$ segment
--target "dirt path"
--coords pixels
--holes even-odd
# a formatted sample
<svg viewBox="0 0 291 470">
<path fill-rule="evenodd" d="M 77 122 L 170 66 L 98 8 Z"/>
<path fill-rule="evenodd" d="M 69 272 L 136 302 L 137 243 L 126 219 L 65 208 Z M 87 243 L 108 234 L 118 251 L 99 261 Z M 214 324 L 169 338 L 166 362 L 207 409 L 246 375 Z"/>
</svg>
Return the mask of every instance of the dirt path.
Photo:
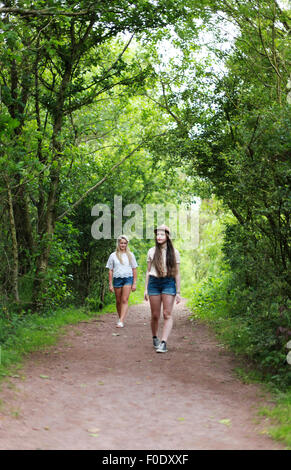
<svg viewBox="0 0 291 470">
<path fill-rule="evenodd" d="M 231 373 L 236 364 L 234 358 L 219 345 L 212 334 L 204 325 L 190 323 L 184 302 L 174 308 L 175 322 L 168 346 L 170 352 L 158 355 L 152 347 L 149 319 L 149 306 L 147 302 L 130 308 L 125 329 L 116 329 L 114 314 L 108 314 L 97 320 L 69 327 L 67 335 L 60 340 L 57 346 L 48 351 L 32 354 L 17 377 L 11 378 L 1 385 L 0 449 L 73 449 L 142 450 L 255 449 L 284 449 L 280 445 L 261 433 L 267 425 L 259 422 L 256 413 L 258 406 L 267 400 L 258 386 L 243 384 Z"/>
</svg>

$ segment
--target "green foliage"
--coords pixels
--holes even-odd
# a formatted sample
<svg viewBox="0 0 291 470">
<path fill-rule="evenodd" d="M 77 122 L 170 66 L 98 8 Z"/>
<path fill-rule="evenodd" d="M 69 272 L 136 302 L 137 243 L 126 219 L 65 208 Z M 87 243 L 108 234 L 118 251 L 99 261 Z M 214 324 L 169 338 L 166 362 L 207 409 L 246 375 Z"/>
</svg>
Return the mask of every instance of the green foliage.
<svg viewBox="0 0 291 470">
<path fill-rule="evenodd" d="M 193 270 L 190 277 L 194 287 L 186 291 L 192 302 L 195 315 L 210 320 L 232 348 L 255 362 L 271 380 L 286 386 L 290 381 L 290 369 L 286 362 L 285 345 L 291 335 L 290 294 L 290 161 L 291 137 L 290 104 L 287 99 L 288 81 L 290 77 L 290 13 L 271 0 L 259 4 L 215 1 L 206 2 L 208 12 L 207 19 L 197 38 L 197 26 L 188 22 L 176 28 L 175 46 L 179 60 L 170 62 L 161 75 L 162 92 L 157 101 L 172 117 L 172 125 L 166 135 L 152 148 L 156 161 L 162 160 L 170 166 L 180 167 L 193 180 L 195 191 L 199 190 L 199 178 L 212 195 L 221 201 L 224 212 L 233 216 L 223 220 L 223 228 L 219 221 L 202 230 L 207 244 L 202 237 L 199 248 L 191 256 Z M 204 54 L 201 44 L 205 38 L 210 45 Z M 215 240 L 215 228 L 222 232 Z M 236 26 L 231 30 L 227 25 L 229 21 Z"/>
<path fill-rule="evenodd" d="M 2 177 L 0 181 L 1 215 L 1 304 L 11 315 L 37 307 L 45 312 L 70 303 L 87 306 L 88 310 L 101 308 L 112 301 L 105 266 L 108 256 L 115 248 L 114 240 L 94 240 L 91 235 L 91 209 L 97 203 L 107 204 L 113 214 L 115 193 L 123 196 L 123 206 L 133 202 L 142 206 L 150 202 L 192 203 L 194 195 L 206 198 L 200 220 L 200 243 L 198 248 L 182 255 L 182 294 L 190 297 L 195 315 L 209 319 L 235 351 L 246 354 L 277 382 L 289 382 L 289 370 L 284 360 L 284 346 L 290 335 L 290 164 L 291 135 L 290 104 L 287 99 L 290 76 L 290 13 L 273 0 L 254 2 L 207 0 L 202 2 L 162 0 L 156 2 L 115 0 L 104 8 L 102 3 L 74 2 L 48 2 L 37 1 L 31 10 L 23 13 L 26 2 L 17 2 L 18 12 L 1 19 L 1 73 L 0 164 Z M 143 240 L 131 243 L 142 271 L 145 265 L 145 254 L 151 242 Z M 9 189 L 13 200 L 13 215 L 7 203 Z M 17 280 L 20 293 L 20 302 L 13 297 Z"/>
<path fill-rule="evenodd" d="M 286 359 L 286 344 L 291 334 L 290 301 L 287 295 L 280 294 L 280 283 L 276 272 L 272 271 L 273 266 L 270 260 L 266 260 L 263 254 L 256 245 L 256 251 L 250 245 L 252 240 L 249 236 L 238 239 L 238 233 L 241 237 L 241 227 L 237 224 L 229 225 L 229 215 L 219 216 L 216 250 L 216 270 L 213 274 L 213 235 L 209 229 L 213 224 L 214 213 L 209 212 L 210 206 L 203 203 L 202 208 L 201 219 L 203 223 L 201 237 L 201 242 L 197 250 L 197 257 L 196 276 L 193 280 L 192 289 L 189 296 L 189 305 L 193 313 L 193 318 L 201 319 L 212 325 L 221 340 L 232 350 L 243 358 L 246 358 L 261 375 L 261 377 L 283 388 L 290 386 L 291 380 L 291 371 Z M 255 253 L 257 258 L 253 259 Z"/>
<path fill-rule="evenodd" d="M 78 297 L 74 289 L 83 283 L 72 272 L 92 261 L 90 237 L 84 236 L 84 223 L 90 231 L 90 210 L 93 204 L 92 198 L 72 215 L 71 206 L 103 178 L 109 180 L 103 190 L 98 189 L 98 203 L 112 201 L 112 190 L 137 203 L 146 198 L 150 191 L 149 184 L 153 175 L 151 158 L 143 144 L 163 132 L 166 119 L 154 106 L 148 106 L 139 94 L 147 80 L 154 80 L 153 69 L 148 59 L 151 54 L 146 50 L 138 52 L 138 45 L 128 33 L 138 36 L 155 36 L 155 31 L 189 14 L 183 1 L 161 0 L 154 2 L 113 1 L 106 6 L 81 2 L 51 2 L 49 7 L 42 1 L 36 1 L 31 9 L 23 1 L 17 2 L 17 12 L 10 3 L 9 22 L 5 16 L 1 19 L 1 76 L 0 165 L 4 175 L 0 182 L 0 198 L 4 202 L 3 235 L 3 269 L 0 273 L 3 303 L 15 296 L 17 282 L 21 302 L 28 301 L 29 293 L 34 308 L 51 308 Z M 97 287 L 92 294 L 102 306 L 106 300 L 104 289 L 104 270 L 100 269 L 110 249 L 106 242 L 100 260 L 95 260 Z M 57 222 L 63 219 L 65 213 L 69 213 L 79 231 L 78 246 L 68 247 L 74 242 L 69 224 L 65 224 L 62 236 L 59 240 Z M 113 167 L 132 155 L 136 158 L 131 165 L 126 160 L 120 173 L 115 172 L 116 181 L 112 184 Z M 89 298 L 93 277 L 91 273 L 83 284 L 84 293 L 79 301 Z M 9 213 L 5 197 L 10 186 L 14 214 Z M 162 178 L 162 174 L 153 178 L 152 191 Z M 16 244 L 11 242 L 11 231 L 15 231 Z M 80 212 L 81 208 L 88 211 L 86 220 Z"/>
</svg>

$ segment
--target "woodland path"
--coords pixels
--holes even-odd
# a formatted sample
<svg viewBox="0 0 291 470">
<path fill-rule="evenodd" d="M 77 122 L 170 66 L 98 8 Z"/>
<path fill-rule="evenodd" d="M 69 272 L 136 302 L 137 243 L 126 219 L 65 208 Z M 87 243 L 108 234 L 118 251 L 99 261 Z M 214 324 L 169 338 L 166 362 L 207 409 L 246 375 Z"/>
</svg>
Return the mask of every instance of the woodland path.
<svg viewBox="0 0 291 470">
<path fill-rule="evenodd" d="M 257 415 L 258 406 L 269 403 L 270 399 L 259 385 L 241 383 L 232 370 L 239 365 L 237 359 L 217 342 L 213 333 L 202 323 L 188 321 L 189 312 L 184 301 L 174 307 L 174 325 L 168 344 L 169 351 L 165 354 L 157 354 L 153 348 L 150 331 L 150 310 L 147 302 L 130 307 L 126 325 L 123 329 L 116 329 L 116 314 L 107 314 L 90 321 L 67 327 L 66 333 L 57 344 L 46 351 L 30 354 L 16 377 L 11 377 L 1 384 L 0 399 L 0 449 L 46 449 L 167 450 L 212 450 L 235 449 L 272 450 L 285 448 L 264 434 L 268 423 Z"/>
</svg>

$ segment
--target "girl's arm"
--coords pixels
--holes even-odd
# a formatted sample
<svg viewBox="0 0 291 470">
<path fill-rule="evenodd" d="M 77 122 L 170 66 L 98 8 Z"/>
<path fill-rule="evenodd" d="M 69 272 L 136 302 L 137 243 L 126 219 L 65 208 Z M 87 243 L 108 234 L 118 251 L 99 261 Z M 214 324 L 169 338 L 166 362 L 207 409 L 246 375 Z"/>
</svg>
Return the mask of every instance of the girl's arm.
<svg viewBox="0 0 291 470">
<path fill-rule="evenodd" d="M 175 278 L 176 282 L 176 303 L 179 303 L 181 301 L 180 288 L 180 265 L 181 264 L 177 263 L 177 270 Z"/>
<path fill-rule="evenodd" d="M 136 268 L 132 268 L 133 274 L 133 281 L 132 290 L 135 291 L 136 289 L 137 274 L 137 270 Z"/>
<path fill-rule="evenodd" d="M 114 292 L 113 283 L 112 284 L 113 274 L 113 270 L 111 269 L 109 269 L 109 288 L 110 292 Z"/>
<path fill-rule="evenodd" d="M 145 286 L 144 297 L 147 302 L 148 299 L 148 288 L 149 274 L 151 267 L 151 261 L 148 261 L 147 266 L 146 277 L 145 282 Z"/>
</svg>

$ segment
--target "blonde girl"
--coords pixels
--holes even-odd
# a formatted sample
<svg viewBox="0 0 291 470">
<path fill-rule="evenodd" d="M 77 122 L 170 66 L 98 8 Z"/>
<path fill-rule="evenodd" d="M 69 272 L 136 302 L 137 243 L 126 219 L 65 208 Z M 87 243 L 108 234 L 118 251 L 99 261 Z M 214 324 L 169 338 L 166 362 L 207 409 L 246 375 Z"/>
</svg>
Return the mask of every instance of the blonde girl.
<svg viewBox="0 0 291 470">
<path fill-rule="evenodd" d="M 134 254 L 130 251 L 128 246 L 129 240 L 125 235 L 120 235 L 117 240 L 116 251 L 110 254 L 106 266 L 109 270 L 109 289 L 111 292 L 115 292 L 117 313 L 118 313 L 118 321 L 116 326 L 120 328 L 124 327 L 124 322 L 128 312 L 128 303 L 130 292 L 136 290 L 137 272 L 137 268 L 138 266 Z"/>
</svg>

